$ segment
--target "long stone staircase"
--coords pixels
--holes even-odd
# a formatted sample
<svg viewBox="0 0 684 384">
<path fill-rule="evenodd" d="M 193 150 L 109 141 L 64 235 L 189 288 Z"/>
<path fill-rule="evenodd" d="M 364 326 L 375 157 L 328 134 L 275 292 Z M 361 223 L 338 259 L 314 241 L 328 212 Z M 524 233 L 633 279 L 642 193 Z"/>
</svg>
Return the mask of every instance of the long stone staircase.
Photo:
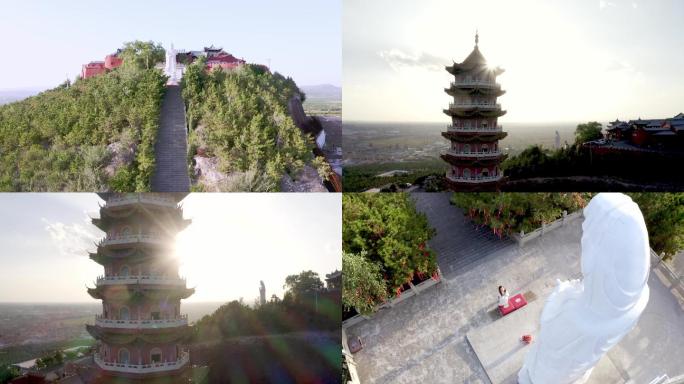
<svg viewBox="0 0 684 384">
<path fill-rule="evenodd" d="M 156 168 L 152 178 L 152 192 L 188 192 L 190 188 L 190 182 L 187 163 L 187 135 L 185 123 L 185 108 L 180 87 L 176 85 L 168 85 L 163 101 L 161 110 L 160 125 L 155 146 Z"/>
</svg>

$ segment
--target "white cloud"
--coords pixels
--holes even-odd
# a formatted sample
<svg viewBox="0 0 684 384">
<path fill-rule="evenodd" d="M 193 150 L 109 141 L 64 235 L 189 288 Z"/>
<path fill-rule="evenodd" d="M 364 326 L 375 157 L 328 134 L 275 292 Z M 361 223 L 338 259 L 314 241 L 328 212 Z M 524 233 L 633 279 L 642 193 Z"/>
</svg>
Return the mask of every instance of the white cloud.
<svg viewBox="0 0 684 384">
<path fill-rule="evenodd" d="M 50 237 L 60 256 L 65 257 L 83 256 L 87 255 L 87 251 L 94 248 L 94 243 L 103 235 L 90 223 L 87 217 L 84 224 L 75 223 L 71 224 L 65 224 L 61 222 L 51 222 L 45 218 L 40 219 L 46 225 L 45 230 L 49 233 Z"/>
<path fill-rule="evenodd" d="M 379 52 L 378 55 L 390 65 L 395 71 L 399 71 L 403 67 L 421 67 L 431 71 L 439 71 L 443 70 L 445 65 L 449 64 L 449 60 L 423 52 L 412 54 L 394 48 L 392 49 Z"/>
</svg>

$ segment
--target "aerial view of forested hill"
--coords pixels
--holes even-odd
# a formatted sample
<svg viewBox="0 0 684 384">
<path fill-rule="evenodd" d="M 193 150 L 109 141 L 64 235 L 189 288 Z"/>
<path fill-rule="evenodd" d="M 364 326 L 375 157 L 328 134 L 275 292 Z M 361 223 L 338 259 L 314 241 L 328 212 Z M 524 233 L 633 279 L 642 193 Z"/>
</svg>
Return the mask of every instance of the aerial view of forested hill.
<svg viewBox="0 0 684 384">
<path fill-rule="evenodd" d="M 150 189 L 150 178 L 154 168 L 154 155 L 153 148 L 158 126 L 159 112 L 166 80 L 162 73 L 135 57 L 140 54 L 130 44 L 122 52 L 122 57 L 130 57 L 123 66 L 109 73 L 86 79 L 77 79 L 73 84 L 66 82 L 60 86 L 24 100 L 0 106 L 0 191 L 145 191 Z M 163 50 L 150 45 L 149 57 L 155 60 L 163 60 Z"/>
</svg>

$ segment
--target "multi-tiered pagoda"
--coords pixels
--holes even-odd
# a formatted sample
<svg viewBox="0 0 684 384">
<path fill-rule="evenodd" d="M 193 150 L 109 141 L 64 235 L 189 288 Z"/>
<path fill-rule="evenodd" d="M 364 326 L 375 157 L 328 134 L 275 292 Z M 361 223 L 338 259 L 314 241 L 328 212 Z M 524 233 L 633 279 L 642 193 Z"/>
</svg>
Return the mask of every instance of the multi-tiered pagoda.
<svg viewBox="0 0 684 384">
<path fill-rule="evenodd" d="M 499 165 L 505 158 L 497 143 L 507 135 L 497 121 L 499 117 L 506 113 L 497 102 L 497 98 L 505 93 L 496 82 L 496 77 L 503 73 L 504 69 L 488 67 L 485 58 L 478 49 L 479 37 L 476 33 L 474 51 L 461 63 L 455 63 L 445 69 L 455 77 L 449 89 L 445 89 L 446 93 L 453 97 L 453 101 L 444 112 L 452 118 L 452 122 L 442 135 L 450 141 L 450 148 L 442 157 L 450 166 L 446 176 L 447 183 L 451 189 L 459 191 L 488 190 L 497 189 L 504 176 Z"/>
<path fill-rule="evenodd" d="M 188 319 L 180 310 L 181 300 L 194 294 L 194 289 L 186 288 L 186 281 L 178 274 L 178 263 L 174 256 L 175 235 L 189 224 L 191 220 L 185 220 L 179 202 L 185 196 L 176 194 L 101 194 L 106 204 L 100 207 L 100 217 L 91 221 L 107 234 L 97 245 L 97 251 L 90 254 L 90 258 L 104 267 L 104 275 L 97 278 L 95 288 L 89 288 L 88 293 L 94 298 L 102 300 L 102 313 L 96 317 L 95 324 L 87 327 L 89 333 L 98 340 L 97 351 L 93 358 L 103 377 L 123 377 L 129 379 L 148 379 L 163 376 L 169 379 L 164 382 L 173 382 L 173 378 L 182 374 L 189 365 L 189 353 L 181 346 L 188 329 Z"/>
</svg>

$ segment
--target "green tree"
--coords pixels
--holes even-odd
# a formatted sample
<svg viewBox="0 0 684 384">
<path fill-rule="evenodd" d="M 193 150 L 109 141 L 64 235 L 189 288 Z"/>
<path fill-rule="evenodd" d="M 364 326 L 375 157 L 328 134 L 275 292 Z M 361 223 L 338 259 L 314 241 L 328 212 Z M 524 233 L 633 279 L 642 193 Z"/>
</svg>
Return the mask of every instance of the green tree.
<svg viewBox="0 0 684 384">
<path fill-rule="evenodd" d="M 578 125 L 575 132 L 575 144 L 578 146 L 590 141 L 600 139 L 603 137 L 602 132 L 602 125 L 597 122 L 589 122 L 587 123 Z"/>
<path fill-rule="evenodd" d="M 344 252 L 342 257 L 343 265 L 343 282 L 342 299 L 343 305 L 347 308 L 355 308 L 359 313 L 368 314 L 372 312 L 375 306 L 385 301 L 387 297 L 387 288 L 382 276 L 380 265 L 367 259 L 365 253 L 356 254 Z"/>
<path fill-rule="evenodd" d="M 664 256 L 664 259 L 670 259 L 676 254 L 684 248 L 684 193 L 631 193 L 630 195 L 634 201 L 638 204 L 642 212 L 649 234 L 649 238 L 650 244 L 654 251 Z"/>
<path fill-rule="evenodd" d="M 20 370 L 16 367 L 8 365 L 4 366 L 0 366 L 0 384 L 3 384 L 8 382 L 14 378 L 19 376 L 20 374 Z"/>
<path fill-rule="evenodd" d="M 304 271 L 296 275 L 290 275 L 286 277 L 284 288 L 286 288 L 286 295 L 289 295 L 296 301 L 309 296 L 316 292 L 321 291 L 324 286 L 317 273 L 310 270 L 308 271 Z"/>
<path fill-rule="evenodd" d="M 360 253 L 365 251 L 368 259 L 382 267 L 388 289 L 393 293 L 400 293 L 403 285 L 413 280 L 415 276 L 431 276 L 437 271 L 436 256 L 427 246 L 427 241 L 436 233 L 429 225 L 426 216 L 416 210 L 415 204 L 408 194 L 402 193 L 391 194 L 343 194 L 343 251 L 349 253 Z"/>
<path fill-rule="evenodd" d="M 161 44 L 156 44 L 151 41 L 146 42 L 145 41 L 134 41 L 125 43 L 120 55 L 123 60 L 125 66 L 133 66 L 139 69 L 152 69 L 156 64 L 165 60 L 165 50 Z"/>
</svg>

